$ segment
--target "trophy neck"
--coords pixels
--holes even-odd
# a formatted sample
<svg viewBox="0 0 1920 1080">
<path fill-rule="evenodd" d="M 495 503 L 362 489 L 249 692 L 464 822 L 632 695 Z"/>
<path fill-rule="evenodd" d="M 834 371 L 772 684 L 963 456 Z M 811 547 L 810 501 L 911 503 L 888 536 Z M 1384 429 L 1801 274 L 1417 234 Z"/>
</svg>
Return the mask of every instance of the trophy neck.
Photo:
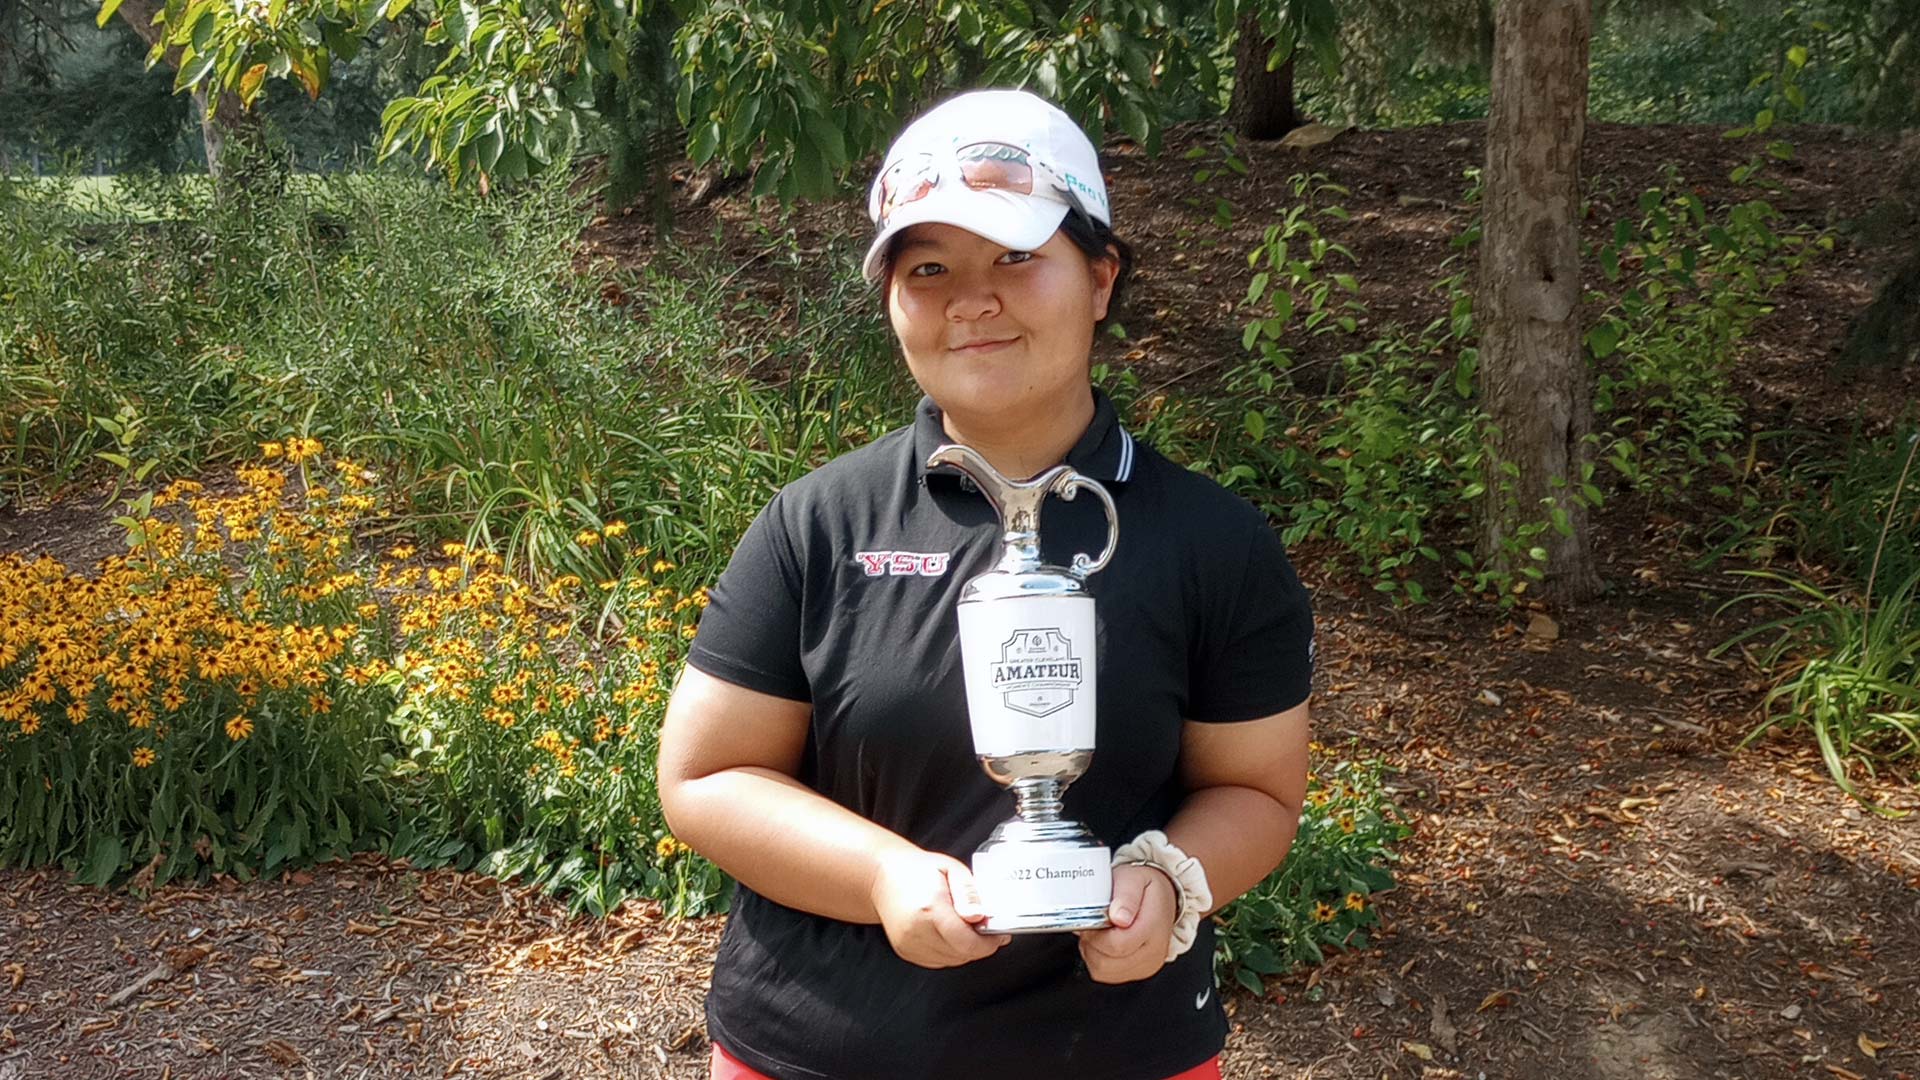
<svg viewBox="0 0 1920 1080">
<path fill-rule="evenodd" d="M 1016 812 L 1020 819 L 1035 824 L 1060 821 L 1063 811 L 1063 799 L 1067 784 L 1060 779 L 1051 777 L 1037 777 L 1018 780 L 1011 785 L 1016 799 Z"/>
</svg>

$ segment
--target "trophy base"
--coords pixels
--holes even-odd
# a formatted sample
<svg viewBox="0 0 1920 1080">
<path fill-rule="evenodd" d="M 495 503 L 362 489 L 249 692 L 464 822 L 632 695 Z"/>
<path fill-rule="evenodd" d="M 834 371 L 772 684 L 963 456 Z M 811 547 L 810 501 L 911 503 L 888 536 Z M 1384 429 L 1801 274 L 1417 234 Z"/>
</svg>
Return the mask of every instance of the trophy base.
<svg viewBox="0 0 1920 1080">
<path fill-rule="evenodd" d="M 1106 903 L 1094 907 L 1073 909 L 1055 912 L 1008 915 L 991 915 L 978 926 L 984 933 L 1018 935 L 1073 931 L 1106 928 L 1110 925 Z"/>
<path fill-rule="evenodd" d="M 1110 850 L 1077 821 L 1034 822 L 1016 818 L 1002 823 L 973 855 L 972 870 L 987 918 L 978 926 L 983 932 L 1021 934 L 1098 929 L 1110 926 L 1106 912 L 1112 896 Z"/>
</svg>

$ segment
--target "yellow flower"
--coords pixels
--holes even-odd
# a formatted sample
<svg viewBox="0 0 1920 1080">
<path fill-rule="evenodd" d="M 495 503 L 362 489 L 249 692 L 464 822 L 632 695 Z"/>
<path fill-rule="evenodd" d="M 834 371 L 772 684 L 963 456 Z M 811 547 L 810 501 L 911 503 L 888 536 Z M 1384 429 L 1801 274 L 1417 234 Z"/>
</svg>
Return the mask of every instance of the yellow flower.
<svg viewBox="0 0 1920 1080">
<path fill-rule="evenodd" d="M 590 548 L 597 545 L 601 539 L 600 533 L 589 529 L 577 533 L 573 540 L 581 546 Z"/>
<path fill-rule="evenodd" d="M 667 860 L 682 852 L 692 850 L 670 834 L 661 837 L 656 844 L 656 856 L 663 861 Z"/>
<path fill-rule="evenodd" d="M 280 457 L 283 452 L 283 448 L 280 442 L 269 442 L 260 444 L 261 453 L 263 458 L 271 460 Z"/>
<path fill-rule="evenodd" d="M 664 559 L 658 559 L 652 565 L 652 571 L 657 574 L 666 572 L 674 568 L 674 564 Z"/>
<path fill-rule="evenodd" d="M 1343 833 L 1350 835 L 1356 831 L 1357 823 L 1354 817 L 1351 813 L 1342 813 L 1337 821 L 1338 826 Z"/>
<path fill-rule="evenodd" d="M 1343 905 L 1348 909 L 1356 912 L 1363 911 L 1367 905 L 1364 896 L 1357 891 L 1347 893 Z"/>
<path fill-rule="evenodd" d="M 132 759 L 134 766 L 141 768 L 146 768 L 152 765 L 155 760 L 156 756 L 152 749 L 145 747 L 138 747 L 133 750 Z"/>
<path fill-rule="evenodd" d="M 244 739 L 250 736 L 254 728 L 253 722 L 243 714 L 232 717 L 225 725 L 225 732 L 230 739 L 236 741 Z"/>
<path fill-rule="evenodd" d="M 1337 909 L 1324 901 L 1317 901 L 1314 908 L 1313 916 L 1316 922 L 1324 923 L 1332 921 L 1337 916 Z"/>
<path fill-rule="evenodd" d="M 331 712 L 332 699 L 324 693 L 315 693 L 309 696 L 309 706 L 311 711 L 316 714 L 325 714 Z"/>
<path fill-rule="evenodd" d="M 625 534 L 628 530 L 628 525 L 622 521 L 614 521 L 606 524 L 602 531 L 603 535 L 607 537 L 617 537 Z"/>
</svg>

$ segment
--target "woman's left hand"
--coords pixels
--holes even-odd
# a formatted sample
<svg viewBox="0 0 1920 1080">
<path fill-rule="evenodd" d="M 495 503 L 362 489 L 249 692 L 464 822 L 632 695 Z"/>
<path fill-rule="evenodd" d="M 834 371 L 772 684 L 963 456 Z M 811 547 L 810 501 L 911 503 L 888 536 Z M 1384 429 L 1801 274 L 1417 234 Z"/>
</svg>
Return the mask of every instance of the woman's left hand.
<svg viewBox="0 0 1920 1080">
<path fill-rule="evenodd" d="M 1158 869 L 1139 865 L 1125 865 L 1112 868 L 1113 897 L 1108 910 L 1111 928 L 1078 932 L 1080 952 L 1094 981 L 1105 983 L 1123 983 L 1148 978 L 1162 968 L 1171 938 L 1178 904 L 1172 881 Z"/>
</svg>

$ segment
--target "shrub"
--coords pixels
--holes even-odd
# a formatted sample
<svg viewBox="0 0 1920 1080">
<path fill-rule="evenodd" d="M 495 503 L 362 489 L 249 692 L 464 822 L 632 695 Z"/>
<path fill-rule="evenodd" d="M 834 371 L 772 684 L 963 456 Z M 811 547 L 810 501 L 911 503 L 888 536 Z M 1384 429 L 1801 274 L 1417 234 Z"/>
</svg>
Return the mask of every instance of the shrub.
<svg viewBox="0 0 1920 1080">
<path fill-rule="evenodd" d="M 1306 802 L 1294 844 L 1285 862 L 1274 874 L 1216 914 L 1216 971 L 1259 995 L 1263 989 L 1262 977 L 1279 975 L 1303 965 L 1322 963 L 1329 947 L 1365 947 L 1368 929 L 1380 921 L 1373 896 L 1392 887 L 1393 846 L 1410 834 L 1384 788 L 1385 767 L 1377 759 L 1336 762 L 1326 774 L 1310 775 Z"/>
<path fill-rule="evenodd" d="M 595 544 L 623 549 L 622 577 L 590 586 L 566 576 L 537 588 L 503 573 L 499 556 L 448 545 L 435 565 L 404 543 L 376 562 L 355 546 L 352 530 L 380 508 L 368 469 L 346 460 L 321 465 L 317 440 L 269 444 L 267 454 L 290 465 L 244 467 L 240 494 L 215 498 L 180 480 L 150 500 L 156 516 L 184 503 L 179 520 L 128 517 L 134 549 L 91 576 L 69 573 L 49 559 L 0 558 L 0 795 L 19 811 L 0 823 L 0 863 L 60 863 L 97 885 L 132 867 L 150 867 L 153 881 L 224 871 L 242 878 L 373 846 L 430 866 L 449 862 L 509 876 L 523 872 L 580 908 L 603 913 L 631 893 L 658 896 L 680 913 L 713 909 L 722 881 L 666 833 L 653 783 L 654 738 L 664 709 L 663 673 L 676 669 L 704 594 L 676 587 L 673 564 L 646 549 L 625 550 L 625 526 L 608 522 Z M 618 638 L 604 645 L 587 630 L 605 591 Z"/>
<path fill-rule="evenodd" d="M 1920 443 L 1918 434 L 1910 439 L 1901 472 L 1894 485 L 1864 589 L 1857 599 L 1846 590 L 1825 589 L 1801 577 L 1770 571 L 1741 571 L 1746 576 L 1781 586 L 1781 591 L 1744 594 L 1725 606 L 1761 600 L 1785 606 L 1789 614 L 1739 633 L 1715 649 L 1719 653 L 1753 639 L 1764 640 L 1757 664 L 1775 683 L 1761 705 L 1764 720 L 1741 744 L 1745 746 L 1769 731 L 1805 729 L 1812 734 L 1831 777 L 1845 792 L 1865 800 L 1850 774 L 1856 766 L 1870 774 L 1883 764 L 1916 776 L 1912 763 L 1920 760 L 1920 569 L 1899 580 L 1879 576 L 1899 501 Z M 1893 586 L 1880 593 L 1876 586 L 1891 581 Z M 1869 801 L 1869 808 L 1888 813 Z"/>
</svg>

